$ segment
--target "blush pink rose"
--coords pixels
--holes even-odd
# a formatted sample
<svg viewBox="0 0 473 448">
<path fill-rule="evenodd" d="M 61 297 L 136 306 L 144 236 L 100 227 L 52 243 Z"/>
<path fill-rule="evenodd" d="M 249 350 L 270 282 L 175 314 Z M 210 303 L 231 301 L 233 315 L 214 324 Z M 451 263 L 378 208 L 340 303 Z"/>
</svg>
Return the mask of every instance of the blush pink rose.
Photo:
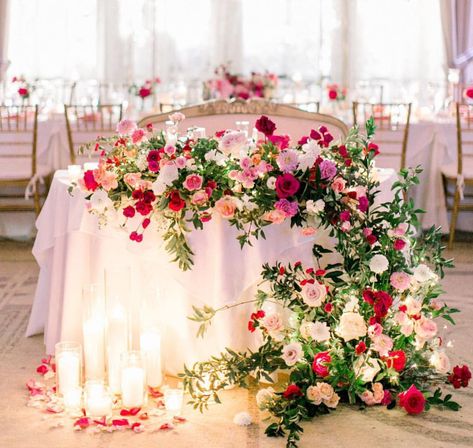
<svg viewBox="0 0 473 448">
<path fill-rule="evenodd" d="M 372 348 L 376 351 L 382 356 L 387 356 L 392 349 L 393 347 L 393 340 L 388 336 L 384 334 L 377 336 L 374 337 L 373 340 Z"/>
<path fill-rule="evenodd" d="M 129 135 L 133 133 L 137 128 L 137 126 L 135 122 L 131 120 L 127 119 L 123 119 L 125 120 L 120 121 L 117 126 L 117 132 L 121 135 Z"/>
<path fill-rule="evenodd" d="M 265 213 L 262 218 L 267 221 L 271 222 L 274 224 L 280 224 L 286 219 L 286 215 L 282 210 L 276 209 Z"/>
<path fill-rule="evenodd" d="M 431 339 L 437 334 L 437 327 L 436 323 L 432 320 L 425 317 L 420 317 L 422 318 L 415 322 L 415 331 L 417 335 L 421 338 L 426 340 Z"/>
<path fill-rule="evenodd" d="M 224 218 L 229 219 L 233 218 L 238 207 L 237 200 L 231 196 L 226 195 L 219 199 L 215 204 L 215 208 L 218 213 Z"/>
<path fill-rule="evenodd" d="M 141 178 L 141 173 L 128 173 L 124 175 L 124 182 L 131 186 L 134 187 Z"/>
<path fill-rule="evenodd" d="M 397 290 L 402 292 L 409 288 L 410 284 L 410 279 L 411 281 L 410 275 L 404 272 L 394 272 L 390 277 L 390 282 L 393 287 Z"/>
<path fill-rule="evenodd" d="M 195 174 L 191 174 L 186 177 L 186 178 L 183 184 L 186 189 L 190 191 L 192 191 L 199 190 L 202 186 L 203 180 L 202 176 Z"/>
<path fill-rule="evenodd" d="M 191 198 L 191 203 L 195 205 L 203 205 L 208 201 L 208 197 L 207 193 L 203 190 L 198 190 L 200 191 L 195 192 Z"/>
<path fill-rule="evenodd" d="M 346 182 L 343 178 L 339 177 L 338 177 L 333 180 L 331 187 L 334 192 L 338 193 L 342 192 L 345 188 L 346 186 Z"/>
</svg>

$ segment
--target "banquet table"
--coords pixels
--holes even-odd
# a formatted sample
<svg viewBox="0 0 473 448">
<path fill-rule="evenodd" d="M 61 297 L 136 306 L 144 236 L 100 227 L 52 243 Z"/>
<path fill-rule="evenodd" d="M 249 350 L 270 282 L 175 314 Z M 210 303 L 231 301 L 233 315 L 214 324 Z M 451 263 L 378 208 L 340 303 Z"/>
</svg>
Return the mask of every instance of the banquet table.
<svg viewBox="0 0 473 448">
<path fill-rule="evenodd" d="M 163 338 L 162 351 L 166 371 L 170 373 L 181 371 L 183 365 L 219 352 L 227 346 L 237 349 L 243 349 L 256 343 L 245 329 L 251 307 L 236 307 L 218 316 L 210 328 L 208 336 L 204 339 L 194 338 L 199 325 L 188 320 L 194 306 L 210 305 L 215 308 L 233 304 L 237 301 L 254 297 L 262 264 L 267 263 L 301 261 L 305 264 L 312 264 L 311 250 L 314 241 L 332 248 L 334 243 L 326 230 L 318 229 L 314 237 L 303 236 L 298 228 L 291 229 L 288 222 L 278 225 L 272 225 L 265 228 L 266 239 L 260 239 L 242 249 L 236 239 L 237 231 L 228 222 L 217 217 L 206 223 L 203 230 L 193 230 L 189 236 L 190 245 L 195 254 L 193 270 L 184 272 L 171 262 L 158 233 L 149 227 L 141 244 L 129 240 L 128 233 L 118 226 L 110 225 L 99 228 L 96 216 L 88 213 L 85 200 L 81 191 L 68 192 L 69 181 L 66 171 L 56 171 L 49 196 L 36 223 L 38 234 L 32 251 L 41 269 L 26 336 L 43 333 L 47 353 L 54 353 L 54 344 L 61 340 L 81 341 L 82 287 L 87 284 L 103 282 L 104 270 L 129 266 L 131 274 L 131 288 L 130 297 L 135 314 L 140 306 L 140 302 L 151 289 L 158 288 L 161 292 L 155 303 L 154 309 Z M 377 199 L 379 203 L 392 200 L 391 186 L 397 177 L 394 170 L 380 170 L 381 191 Z M 338 254 L 328 254 L 325 262 L 335 262 Z"/>
</svg>

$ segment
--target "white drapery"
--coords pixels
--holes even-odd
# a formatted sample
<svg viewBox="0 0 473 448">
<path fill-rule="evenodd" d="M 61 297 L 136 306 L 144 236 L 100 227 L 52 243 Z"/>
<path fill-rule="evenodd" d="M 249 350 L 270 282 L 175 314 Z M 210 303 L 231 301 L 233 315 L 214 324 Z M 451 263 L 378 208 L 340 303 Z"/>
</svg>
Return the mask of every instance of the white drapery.
<svg viewBox="0 0 473 448">
<path fill-rule="evenodd" d="M 382 78 L 403 83 L 409 80 L 439 81 L 444 79 L 445 56 L 443 51 L 439 0 L 266 0 L 83 0 L 79 2 L 56 0 L 16 0 L 12 3 L 10 52 L 12 61 L 11 74 L 23 74 L 30 77 L 66 77 L 96 78 L 116 82 L 136 81 L 158 76 L 167 82 L 186 81 L 208 77 L 217 64 L 232 62 L 232 71 L 243 72 L 266 69 L 288 77 L 318 80 L 328 78 L 353 86 L 357 81 Z"/>
<path fill-rule="evenodd" d="M 7 49 L 8 45 L 8 27 L 9 23 L 8 18 L 9 17 L 8 10 L 8 0 L 0 0 L 0 81 L 2 81 L 6 72 L 7 68 L 9 64 L 8 59 Z"/>
</svg>

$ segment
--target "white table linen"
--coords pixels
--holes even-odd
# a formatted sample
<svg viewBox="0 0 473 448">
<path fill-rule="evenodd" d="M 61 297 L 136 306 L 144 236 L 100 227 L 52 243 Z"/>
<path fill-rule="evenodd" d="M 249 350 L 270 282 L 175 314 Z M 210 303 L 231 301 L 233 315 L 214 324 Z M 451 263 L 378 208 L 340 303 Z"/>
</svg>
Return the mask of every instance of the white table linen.
<svg viewBox="0 0 473 448">
<path fill-rule="evenodd" d="M 189 241 L 195 255 L 192 271 L 182 272 L 175 263 L 171 263 L 158 234 L 149 227 L 141 244 L 130 241 L 126 232 L 112 226 L 99 230 L 96 217 L 87 212 L 84 199 L 78 191 L 72 198 L 67 191 L 67 172 L 57 171 L 48 198 L 37 221 L 38 234 L 32 251 L 40 267 L 40 275 L 26 335 L 38 334 L 44 330 L 46 351 L 53 354 L 55 343 L 61 340 L 81 340 L 81 294 L 83 285 L 102 281 L 106 267 L 132 266 L 132 300 L 136 310 L 147 288 L 154 284 L 164 288 L 165 293 L 156 307 L 163 336 L 162 348 L 166 370 L 171 373 L 181 371 L 184 362 L 189 363 L 219 352 L 227 346 L 243 349 L 253 342 L 245 328 L 251 308 L 235 308 L 220 315 L 211 326 L 209 336 L 204 340 L 194 338 L 198 326 L 186 318 L 192 311 L 192 305 L 201 306 L 205 304 L 218 308 L 244 298 L 253 298 L 262 264 L 266 262 L 273 263 L 277 260 L 289 262 L 300 260 L 307 264 L 311 263 L 311 250 L 314 237 L 303 237 L 299 229 L 291 229 L 288 222 L 280 225 L 271 225 L 265 228 L 266 240 L 261 239 L 241 250 L 236 238 L 237 230 L 217 217 L 204 225 L 204 230 L 190 232 Z M 383 202 L 392 199 L 390 187 L 396 178 L 394 170 L 385 170 L 380 174 L 383 181 L 379 201 Z M 319 229 L 315 237 L 319 244 L 332 245 L 327 232 Z"/>
</svg>

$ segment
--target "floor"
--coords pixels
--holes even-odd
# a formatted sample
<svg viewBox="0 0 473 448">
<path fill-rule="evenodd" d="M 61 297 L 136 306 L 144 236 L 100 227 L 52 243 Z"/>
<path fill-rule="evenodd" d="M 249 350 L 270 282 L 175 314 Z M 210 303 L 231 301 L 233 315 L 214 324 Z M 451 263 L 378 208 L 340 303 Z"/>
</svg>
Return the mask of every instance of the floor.
<svg viewBox="0 0 473 448">
<path fill-rule="evenodd" d="M 233 389 L 222 394 L 223 405 L 214 405 L 204 416 L 186 407 L 184 414 L 188 421 L 171 432 L 133 434 L 129 431 L 110 434 L 93 434 L 73 432 L 68 428 L 51 428 L 50 416 L 26 406 L 25 382 L 32 377 L 43 353 L 42 335 L 25 339 L 24 334 L 36 284 L 38 268 L 31 254 L 31 243 L 23 242 L 0 241 L 0 418 L 1 424 L 0 447 L 31 448 L 41 446 L 52 448 L 126 447 L 130 446 L 174 448 L 195 447 L 217 448 L 234 447 L 259 448 L 284 447 L 284 440 L 269 439 L 263 434 L 266 424 L 256 408 L 253 390 Z M 333 413 L 305 424 L 300 448 L 306 448 L 321 445 L 333 448 L 369 446 L 390 448 L 408 446 L 419 448 L 462 447 L 473 447 L 473 385 L 454 394 L 463 407 L 459 412 L 434 410 L 430 413 L 415 417 L 406 416 L 402 411 L 373 408 L 363 411 L 347 406 L 341 406 Z M 470 238 L 463 238 L 453 252 L 446 254 L 456 259 L 456 268 L 448 272 L 444 285 L 448 302 L 464 311 L 457 317 L 457 326 L 444 329 L 446 339 L 454 342 L 453 362 L 473 364 L 473 351 L 471 343 L 473 331 L 473 243 Z M 235 413 L 245 410 L 252 415 L 254 423 L 247 427 L 236 426 L 232 421 Z"/>
</svg>

